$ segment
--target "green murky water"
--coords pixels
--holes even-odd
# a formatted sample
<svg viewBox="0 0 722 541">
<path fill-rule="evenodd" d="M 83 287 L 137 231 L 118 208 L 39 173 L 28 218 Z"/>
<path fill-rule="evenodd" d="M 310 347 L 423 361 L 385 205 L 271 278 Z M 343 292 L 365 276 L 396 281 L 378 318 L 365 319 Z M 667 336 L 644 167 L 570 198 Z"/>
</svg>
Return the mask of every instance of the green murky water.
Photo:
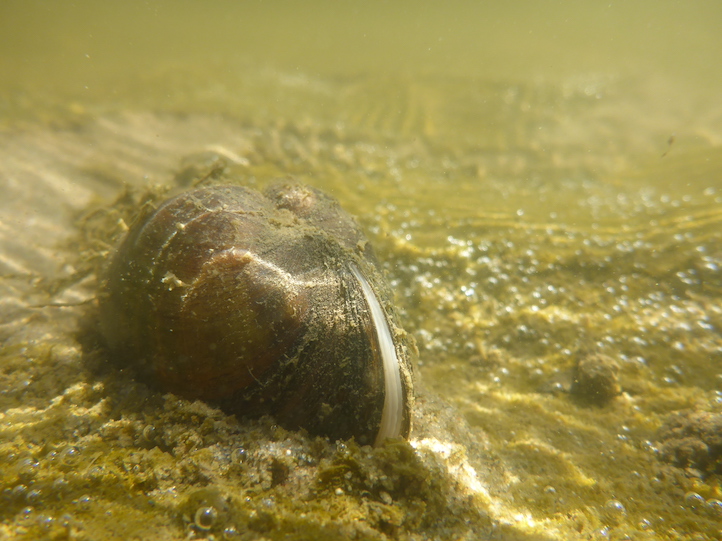
<svg viewBox="0 0 722 541">
<path fill-rule="evenodd" d="M 20 160 L 56 161 L 37 176 L 40 191 L 58 174 L 85 188 L 84 199 L 61 201 L 71 211 L 58 211 L 57 269 L 21 267 L 10 249 L 1 252 L 5 298 L 3 306 L 2 395 L 2 535 L 12 538 L 122 538 L 156 531 L 161 538 L 305 538 L 325 532 L 329 539 L 435 539 L 503 536 L 522 539 L 718 539 L 722 537 L 722 420 L 722 70 L 718 70 L 722 11 L 718 2 L 628 2 L 622 5 L 519 1 L 491 7 L 473 3 L 227 2 L 74 3 L 4 2 L 0 10 L 0 134 L 4 136 L 0 182 L 16 191 Z M 422 466 L 402 447 L 359 456 L 345 449 L 324 450 L 261 425 L 248 434 L 220 414 L 150 396 L 142 407 L 132 393 L 149 393 L 124 380 L 73 368 L 83 356 L 74 333 L 80 312 L 15 315 L 34 293 L 14 284 L 22 268 L 34 278 L 65 276 L 74 254 L 62 244 L 78 234 L 72 217 L 92 207 L 108 208 L 123 184 L 172 183 L 184 163 L 203 168 L 209 157 L 223 160 L 234 179 L 255 186 L 288 174 L 330 192 L 362 222 L 387 269 L 406 328 L 419 344 L 419 394 L 445 401 L 420 413 L 418 449 L 431 453 Z M 569 391 L 573 370 L 581 359 L 612 358 L 618 394 L 591 404 Z M 218 498 L 216 491 L 248 499 L 223 512 L 233 528 L 204 530 L 183 516 Z M 4 239 L 23 229 L 14 217 L 46 207 L 36 192 L 31 206 L 5 204 Z M 304 464 L 318 466 L 311 498 L 291 505 L 287 477 L 305 494 Z M 252 465 L 239 466 L 237 441 L 268 438 L 276 448 L 247 446 Z M 453 437 L 437 428 L 431 410 L 460 424 Z M 92 283 L 85 282 L 65 301 L 92 297 Z M 664 425 L 680 410 L 688 416 L 677 432 Z M 122 516 L 128 531 L 113 526 L 112 515 Z M 453 515 L 460 520 L 437 525 L 436 518 Z M 210 491 L 183 499 L 200 486 Z"/>
</svg>

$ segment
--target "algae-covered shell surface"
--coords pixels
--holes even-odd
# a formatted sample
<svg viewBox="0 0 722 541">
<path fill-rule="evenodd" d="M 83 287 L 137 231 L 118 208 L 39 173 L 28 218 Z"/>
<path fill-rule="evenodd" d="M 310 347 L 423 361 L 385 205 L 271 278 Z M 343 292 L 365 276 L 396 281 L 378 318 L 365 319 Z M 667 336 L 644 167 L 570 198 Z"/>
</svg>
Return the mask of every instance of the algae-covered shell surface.
<svg viewBox="0 0 722 541">
<path fill-rule="evenodd" d="M 30 15 L 0 17 L 2 70 L 0 116 L 0 539 L 335 539 L 382 540 L 511 539 L 719 539 L 722 510 L 720 428 L 722 421 L 722 103 L 718 70 L 710 70 L 721 47 L 711 11 L 702 21 L 672 2 L 611 6 L 525 8 L 457 6 L 459 10 L 391 7 L 387 18 L 358 4 L 354 13 L 294 9 L 267 17 L 210 1 L 186 21 L 162 2 L 124 7 L 129 17 L 99 17 L 100 3 L 80 2 L 61 8 L 46 4 L 33 15 L 46 23 L 27 31 Z M 365 234 L 347 245 L 379 299 L 394 336 L 404 336 L 415 367 L 412 432 L 405 438 L 364 446 L 359 438 L 325 437 L 267 416 L 243 418 L 208 398 L 158 386 L 137 362 L 119 363 L 108 350 L 109 323 L 99 324 L 107 267 L 133 227 L 179 194 L 228 184 L 261 194 L 281 178 L 332 196 Z M 163 284 L 178 294 L 187 280 L 171 269 Z M 100 65 L 111 56 L 118 63 L 108 74 Z M 298 28 L 319 30 L 309 42 Z"/>
</svg>

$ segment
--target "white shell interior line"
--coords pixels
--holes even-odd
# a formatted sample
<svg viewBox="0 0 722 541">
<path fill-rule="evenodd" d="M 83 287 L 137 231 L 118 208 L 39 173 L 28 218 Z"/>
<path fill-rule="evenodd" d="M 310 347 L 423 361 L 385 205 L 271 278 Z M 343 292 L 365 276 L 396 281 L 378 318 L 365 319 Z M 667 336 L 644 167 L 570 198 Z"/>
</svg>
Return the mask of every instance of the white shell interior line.
<svg viewBox="0 0 722 541">
<path fill-rule="evenodd" d="M 400 437 L 403 420 L 403 392 L 400 371 L 400 365 L 386 316 L 375 294 L 370 285 L 359 269 L 351 262 L 350 268 L 361 287 L 367 303 L 370 309 L 371 317 L 378 341 L 383 365 L 385 394 L 380 426 L 374 443 L 377 447 L 387 438 Z"/>
</svg>

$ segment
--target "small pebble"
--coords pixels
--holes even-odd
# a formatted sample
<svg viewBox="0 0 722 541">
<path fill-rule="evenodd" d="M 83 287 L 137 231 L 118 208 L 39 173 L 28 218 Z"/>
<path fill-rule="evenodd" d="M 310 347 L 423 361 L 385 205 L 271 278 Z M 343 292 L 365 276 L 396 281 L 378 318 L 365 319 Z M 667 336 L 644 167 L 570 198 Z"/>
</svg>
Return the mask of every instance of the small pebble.
<svg viewBox="0 0 722 541">
<path fill-rule="evenodd" d="M 599 354 L 592 354 L 580 360 L 574 369 L 572 375 L 571 394 L 582 402 L 598 406 L 606 405 L 616 396 L 620 394 L 621 390 L 618 379 L 619 366 L 615 360 L 607 356 Z"/>
</svg>

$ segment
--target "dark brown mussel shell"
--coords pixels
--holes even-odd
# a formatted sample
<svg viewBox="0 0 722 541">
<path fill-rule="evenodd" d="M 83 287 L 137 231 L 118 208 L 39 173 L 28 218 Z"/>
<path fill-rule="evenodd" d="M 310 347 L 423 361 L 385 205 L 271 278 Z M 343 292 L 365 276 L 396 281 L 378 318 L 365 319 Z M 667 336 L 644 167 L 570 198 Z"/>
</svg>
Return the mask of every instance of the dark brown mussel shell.
<svg viewBox="0 0 722 541">
<path fill-rule="evenodd" d="M 168 200 L 133 225 L 110 262 L 99 299 L 101 328 L 112 357 L 124 366 L 133 366 L 139 378 L 157 388 L 190 399 L 203 399 L 241 417 L 274 416 L 281 425 L 335 438 L 354 438 L 365 445 L 390 436 L 407 437 L 410 429 L 411 373 L 408 347 L 388 299 L 390 295 L 369 244 L 355 222 L 334 199 L 313 188 L 292 183 L 272 185 L 264 194 L 239 186 L 216 186 L 191 190 Z M 395 428 L 380 431 L 386 404 L 396 394 Z M 397 388 L 390 394 L 389 346 L 398 363 Z M 385 350 L 379 328 L 385 325 L 392 342 Z"/>
</svg>

